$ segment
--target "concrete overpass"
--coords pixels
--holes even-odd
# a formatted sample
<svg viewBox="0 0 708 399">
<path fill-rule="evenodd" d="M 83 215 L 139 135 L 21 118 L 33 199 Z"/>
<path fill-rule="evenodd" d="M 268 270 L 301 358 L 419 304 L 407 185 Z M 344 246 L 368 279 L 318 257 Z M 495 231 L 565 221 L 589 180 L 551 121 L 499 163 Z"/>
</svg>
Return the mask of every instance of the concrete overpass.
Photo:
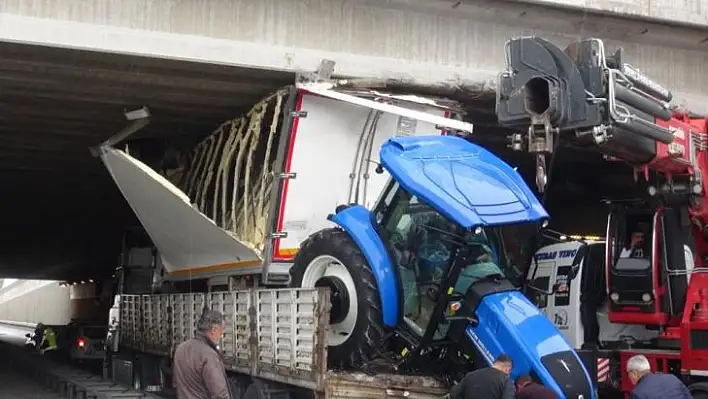
<svg viewBox="0 0 708 399">
<path fill-rule="evenodd" d="M 0 276 L 30 278 L 86 278 L 106 273 L 115 265 L 123 229 L 136 221 L 99 162 L 87 150 L 124 127 L 123 110 L 147 104 L 153 112 L 154 122 L 137 137 L 145 151 L 162 152 L 168 142 L 192 142 L 251 104 L 264 93 L 292 81 L 295 72 L 315 70 L 322 59 L 334 59 L 339 76 L 386 78 L 391 88 L 413 88 L 447 95 L 464 102 L 478 128 L 478 140 L 503 153 L 502 134 L 493 124 L 493 92 L 496 76 L 503 63 L 503 44 L 509 37 L 527 34 L 545 36 L 561 45 L 581 37 L 595 36 L 605 38 L 611 46 L 624 46 L 632 63 L 675 92 L 678 103 L 699 112 L 708 112 L 708 95 L 700 90 L 708 85 L 708 8 L 678 9 L 666 1 L 648 0 L 601 2 L 570 1 L 562 7 L 556 1 L 420 0 L 192 0 L 161 2 L 142 0 L 78 0 L 44 1 L 17 0 L 0 4 L 0 175 L 4 196 L 0 210 L 7 239 L 0 243 Z M 577 170 L 571 175 L 559 176 L 553 203 L 567 204 L 554 213 L 558 222 L 597 228 L 597 213 L 583 212 L 588 223 L 569 216 L 597 202 L 598 192 L 620 193 L 630 180 L 626 170 L 598 163 L 598 158 L 568 154 L 560 159 L 562 170 Z M 508 155 L 512 161 L 525 168 L 525 163 Z"/>
</svg>

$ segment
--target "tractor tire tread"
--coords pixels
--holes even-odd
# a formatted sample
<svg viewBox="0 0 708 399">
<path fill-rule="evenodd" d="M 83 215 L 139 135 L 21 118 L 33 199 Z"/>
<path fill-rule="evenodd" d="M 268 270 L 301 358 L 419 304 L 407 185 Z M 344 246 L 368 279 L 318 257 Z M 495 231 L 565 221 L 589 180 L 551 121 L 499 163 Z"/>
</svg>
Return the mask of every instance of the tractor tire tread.
<svg viewBox="0 0 708 399">
<path fill-rule="evenodd" d="M 309 255 L 314 253 L 316 256 L 327 253 L 337 258 L 350 272 L 356 284 L 358 278 L 361 284 L 357 288 L 359 315 L 352 337 L 340 346 L 329 348 L 328 364 L 332 367 L 345 368 L 356 368 L 361 366 L 380 345 L 385 334 L 383 324 L 383 315 L 381 301 L 375 276 L 362 252 L 345 231 L 340 228 L 330 228 L 321 230 L 307 238 L 302 244 L 290 273 L 292 283 L 299 287 L 306 267 L 314 256 Z M 298 256 L 302 260 L 298 264 Z"/>
</svg>

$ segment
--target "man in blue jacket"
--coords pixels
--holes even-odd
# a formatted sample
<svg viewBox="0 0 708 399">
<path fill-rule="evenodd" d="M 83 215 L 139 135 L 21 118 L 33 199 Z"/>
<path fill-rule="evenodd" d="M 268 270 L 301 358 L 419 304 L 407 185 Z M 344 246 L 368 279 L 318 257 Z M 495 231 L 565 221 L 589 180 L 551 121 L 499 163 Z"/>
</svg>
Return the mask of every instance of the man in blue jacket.
<svg viewBox="0 0 708 399">
<path fill-rule="evenodd" d="M 692 399 L 692 396 L 686 386 L 675 376 L 671 374 L 657 373 L 652 373 L 650 364 L 647 358 L 642 355 L 635 355 L 627 361 L 626 369 L 630 379 L 635 386 L 631 394 L 631 399 Z"/>
</svg>

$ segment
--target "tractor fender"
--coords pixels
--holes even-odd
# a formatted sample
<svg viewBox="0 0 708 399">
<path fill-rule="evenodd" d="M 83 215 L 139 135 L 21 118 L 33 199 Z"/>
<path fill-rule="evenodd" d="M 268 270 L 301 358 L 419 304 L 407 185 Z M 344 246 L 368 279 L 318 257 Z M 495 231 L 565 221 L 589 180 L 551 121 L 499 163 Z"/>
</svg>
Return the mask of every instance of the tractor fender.
<svg viewBox="0 0 708 399">
<path fill-rule="evenodd" d="M 328 216 L 328 220 L 338 225 L 348 234 L 360 249 L 367 261 L 375 277 L 381 301 L 383 321 L 386 326 L 393 327 L 397 325 L 399 320 L 399 295 L 397 275 L 385 246 L 373 225 L 370 211 L 364 207 L 359 205 L 339 206 L 336 213 Z"/>
</svg>

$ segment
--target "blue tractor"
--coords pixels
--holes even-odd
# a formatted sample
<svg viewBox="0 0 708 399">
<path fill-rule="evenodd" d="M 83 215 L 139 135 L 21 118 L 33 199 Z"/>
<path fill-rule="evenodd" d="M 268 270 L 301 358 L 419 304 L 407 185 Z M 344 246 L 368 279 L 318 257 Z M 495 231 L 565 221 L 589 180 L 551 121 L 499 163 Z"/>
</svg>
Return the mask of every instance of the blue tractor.
<svg viewBox="0 0 708 399">
<path fill-rule="evenodd" d="M 428 373 L 432 370 L 455 379 L 474 368 L 487 366 L 501 353 L 509 354 L 514 360 L 513 377 L 526 373 L 566 398 L 591 399 L 595 397 L 590 377 L 580 359 L 553 324 L 524 296 L 519 287 L 535 249 L 528 240 L 548 223 L 549 216 L 519 174 L 506 163 L 482 147 L 455 136 L 393 137 L 381 147 L 379 171 L 386 169 L 392 177 L 373 210 L 357 205 L 340 205 L 328 219 L 338 226 L 319 231 L 303 242 L 291 269 L 291 284 L 296 287 L 330 287 L 332 307 L 328 340 L 330 365 L 376 371 L 376 367 L 391 367 L 396 371 Z"/>
</svg>

